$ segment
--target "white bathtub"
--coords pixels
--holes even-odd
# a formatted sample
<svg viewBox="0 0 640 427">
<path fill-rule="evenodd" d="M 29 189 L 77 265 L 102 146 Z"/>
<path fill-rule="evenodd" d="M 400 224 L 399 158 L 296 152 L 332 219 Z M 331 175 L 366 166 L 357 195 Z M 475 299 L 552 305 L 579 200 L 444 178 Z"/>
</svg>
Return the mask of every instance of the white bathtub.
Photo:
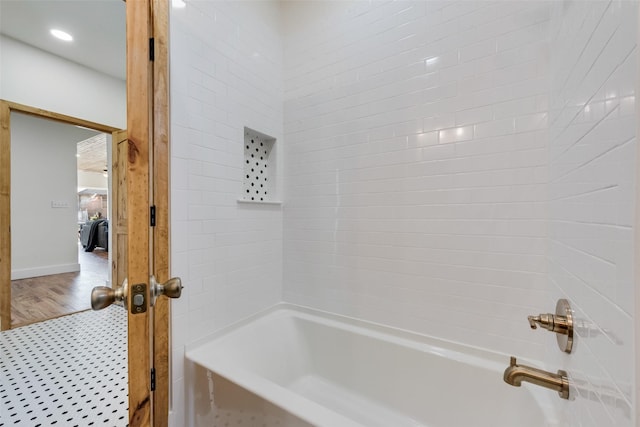
<svg viewBox="0 0 640 427">
<path fill-rule="evenodd" d="M 559 399 L 556 393 L 525 384 L 518 389 L 503 383 L 502 375 L 509 362 L 508 357 L 382 326 L 286 304 L 281 304 L 265 312 L 216 333 L 207 340 L 187 349 L 187 359 L 267 401 L 298 419 L 315 426 L 332 427 L 400 427 L 411 426 L 450 427 L 535 427 L 558 425 L 551 413 L 552 399 Z"/>
</svg>

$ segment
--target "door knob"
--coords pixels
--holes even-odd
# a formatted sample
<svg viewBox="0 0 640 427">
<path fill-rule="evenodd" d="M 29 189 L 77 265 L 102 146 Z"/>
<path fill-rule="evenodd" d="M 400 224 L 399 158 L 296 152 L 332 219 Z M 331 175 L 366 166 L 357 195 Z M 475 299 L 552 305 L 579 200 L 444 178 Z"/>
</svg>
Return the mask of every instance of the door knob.
<svg viewBox="0 0 640 427">
<path fill-rule="evenodd" d="M 94 287 L 91 293 L 91 306 L 93 310 L 100 310 L 105 308 L 114 303 L 117 303 L 126 306 L 127 292 L 127 280 L 125 279 L 121 287 L 115 289 L 110 287 L 102 286 Z"/>
<path fill-rule="evenodd" d="M 181 283 L 181 279 L 177 277 L 172 278 L 162 284 L 157 282 L 155 276 L 152 275 L 150 278 L 151 292 L 151 302 L 153 306 L 157 297 L 164 295 L 170 298 L 180 298 L 183 287 Z"/>
</svg>

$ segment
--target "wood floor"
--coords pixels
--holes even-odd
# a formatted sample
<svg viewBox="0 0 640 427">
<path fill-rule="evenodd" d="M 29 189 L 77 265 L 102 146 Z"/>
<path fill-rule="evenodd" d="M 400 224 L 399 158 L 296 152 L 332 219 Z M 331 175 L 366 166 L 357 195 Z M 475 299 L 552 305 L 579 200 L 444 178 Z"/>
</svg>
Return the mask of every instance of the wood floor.
<svg viewBox="0 0 640 427">
<path fill-rule="evenodd" d="M 81 272 L 67 273 L 11 281 L 12 291 L 12 328 L 21 326 L 89 309 L 90 305 L 90 295 L 93 287 L 105 285 L 108 272 L 108 253 L 98 247 L 92 252 L 85 252 L 79 245 L 79 261 L 81 265 Z"/>
</svg>

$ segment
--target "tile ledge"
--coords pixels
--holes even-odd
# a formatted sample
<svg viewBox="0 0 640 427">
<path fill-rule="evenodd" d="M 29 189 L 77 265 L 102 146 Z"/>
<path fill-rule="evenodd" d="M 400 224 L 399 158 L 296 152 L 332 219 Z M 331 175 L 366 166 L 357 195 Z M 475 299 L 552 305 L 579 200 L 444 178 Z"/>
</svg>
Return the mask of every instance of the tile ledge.
<svg viewBox="0 0 640 427">
<path fill-rule="evenodd" d="M 278 200 L 274 200 L 260 201 L 253 200 L 237 199 L 238 204 L 239 203 L 246 204 L 252 204 L 273 205 L 282 205 L 283 202 Z"/>
</svg>

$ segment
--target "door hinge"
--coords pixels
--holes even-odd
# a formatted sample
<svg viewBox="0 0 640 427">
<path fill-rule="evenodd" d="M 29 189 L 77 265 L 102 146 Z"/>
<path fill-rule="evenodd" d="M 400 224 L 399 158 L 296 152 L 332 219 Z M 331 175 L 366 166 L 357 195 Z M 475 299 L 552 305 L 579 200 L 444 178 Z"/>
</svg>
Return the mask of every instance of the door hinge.
<svg viewBox="0 0 640 427">
<path fill-rule="evenodd" d="M 151 371 L 150 375 L 151 391 L 155 391 L 156 387 L 156 375 L 155 368 L 152 368 Z"/>
<path fill-rule="evenodd" d="M 150 61 L 154 61 L 155 57 L 155 40 L 154 38 L 150 38 L 149 41 L 149 57 Z"/>
<path fill-rule="evenodd" d="M 153 206 L 150 206 L 150 225 L 151 227 L 155 227 L 156 225 L 156 209 L 155 205 L 151 205 Z"/>
</svg>

